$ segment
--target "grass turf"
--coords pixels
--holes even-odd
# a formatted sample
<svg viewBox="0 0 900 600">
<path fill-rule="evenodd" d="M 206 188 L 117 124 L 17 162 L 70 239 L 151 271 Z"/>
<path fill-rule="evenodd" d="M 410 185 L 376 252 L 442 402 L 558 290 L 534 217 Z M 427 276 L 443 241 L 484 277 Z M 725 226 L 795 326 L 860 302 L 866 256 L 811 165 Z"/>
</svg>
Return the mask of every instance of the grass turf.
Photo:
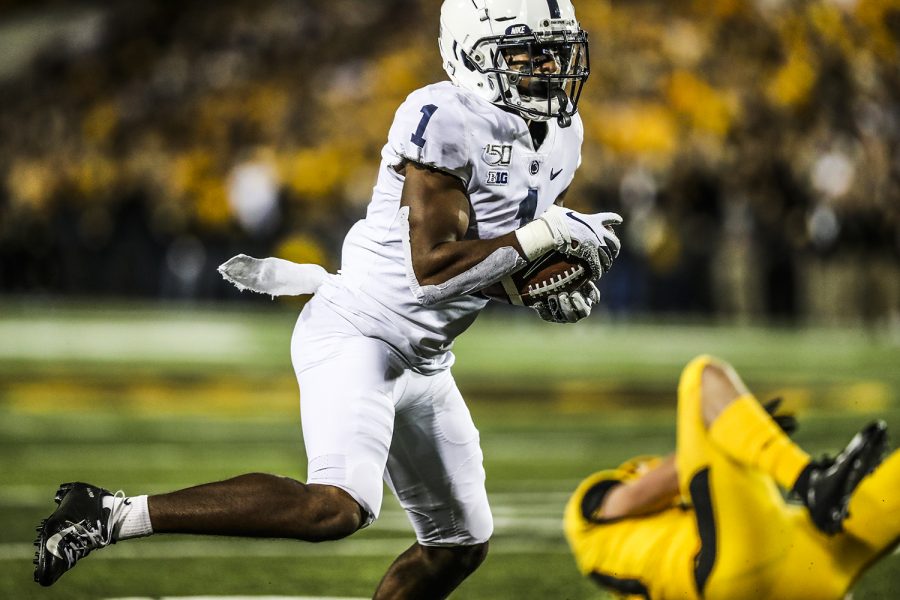
<svg viewBox="0 0 900 600">
<path fill-rule="evenodd" d="M 51 589 L 41 589 L 31 581 L 31 545 L 34 525 L 50 511 L 57 482 L 81 479 L 134 493 L 161 491 L 259 469 L 303 478 L 305 462 L 297 417 L 296 392 L 286 354 L 293 314 L 282 311 L 248 314 L 236 312 L 37 310 L 15 307 L 0 316 L 0 494 L 0 598 L 81 598 L 180 595 L 369 595 L 393 556 L 413 541 L 411 532 L 393 498 L 386 498 L 381 520 L 372 528 L 341 542 L 317 545 L 288 542 L 164 536 L 127 543 L 93 555 Z M 710 351 L 732 360 L 755 389 L 784 395 L 804 416 L 798 440 L 813 453 L 839 447 L 873 414 L 883 415 L 894 428 L 900 427 L 898 346 L 883 336 L 851 330 L 777 330 L 643 324 L 553 328 L 516 319 L 486 319 L 460 340 L 455 373 L 481 431 L 496 532 L 488 562 L 454 594 L 454 598 L 604 598 L 603 594 L 577 575 L 558 526 L 567 493 L 589 472 L 639 453 L 668 451 L 674 442 L 674 389 L 680 366 L 695 353 Z M 891 598 L 900 585 L 897 556 L 889 556 L 859 583 L 855 598 Z M 216 336 L 221 328 L 239 344 L 210 358 L 207 335 Z M 89 354 L 81 353 L 82 341 L 93 334 Z M 24 350 L 15 345 L 28 335 Z"/>
</svg>

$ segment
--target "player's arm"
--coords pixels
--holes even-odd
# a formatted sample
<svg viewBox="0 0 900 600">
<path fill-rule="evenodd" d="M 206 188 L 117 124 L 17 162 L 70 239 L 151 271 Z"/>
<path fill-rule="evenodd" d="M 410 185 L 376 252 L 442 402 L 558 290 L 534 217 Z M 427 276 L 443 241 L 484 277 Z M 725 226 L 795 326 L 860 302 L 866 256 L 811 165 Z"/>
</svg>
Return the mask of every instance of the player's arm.
<svg viewBox="0 0 900 600">
<path fill-rule="evenodd" d="M 469 225 L 470 203 L 462 181 L 453 175 L 413 162 L 407 162 L 403 168 L 405 178 L 400 206 L 408 208 L 410 258 L 415 278 L 421 288 L 451 288 L 459 295 L 474 292 L 497 281 L 525 264 L 525 257 L 514 232 L 493 239 L 463 240 Z"/>
<path fill-rule="evenodd" d="M 674 455 L 670 455 L 659 464 L 638 478 L 618 485 L 610 490 L 603 500 L 598 516 L 603 519 L 617 519 L 641 516 L 654 513 L 671 506 L 673 501 L 679 494 L 679 486 Z"/>
<path fill-rule="evenodd" d="M 478 291 L 500 280 L 554 249 L 583 258 L 597 278 L 607 270 L 618 250 L 619 242 L 611 228 L 621 218 L 612 214 L 585 215 L 556 206 L 514 232 L 489 240 L 466 240 L 470 206 L 464 183 L 471 175 L 471 142 L 467 134 L 465 113 L 458 104 L 438 94 L 413 94 L 398 110 L 389 138 L 393 149 L 403 161 L 395 167 L 404 177 L 399 216 L 408 229 L 403 238 L 407 256 L 407 274 L 411 291 L 422 305 L 432 305 Z M 598 248 L 604 248 L 600 258 Z"/>
</svg>

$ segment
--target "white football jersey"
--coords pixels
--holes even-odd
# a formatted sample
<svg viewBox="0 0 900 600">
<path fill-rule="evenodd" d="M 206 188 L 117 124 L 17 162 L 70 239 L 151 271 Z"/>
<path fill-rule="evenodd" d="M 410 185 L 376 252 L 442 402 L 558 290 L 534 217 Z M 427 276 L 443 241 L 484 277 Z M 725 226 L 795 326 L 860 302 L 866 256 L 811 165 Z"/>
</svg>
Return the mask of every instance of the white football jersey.
<svg viewBox="0 0 900 600">
<path fill-rule="evenodd" d="M 459 177 L 466 186 L 471 206 L 468 239 L 491 239 L 517 229 L 545 211 L 570 184 L 579 163 L 584 126 L 576 113 L 569 128 L 560 128 L 555 120 L 549 120 L 546 138 L 536 151 L 526 121 L 451 83 L 443 81 L 412 92 L 396 112 L 382 156 L 378 179 L 365 218 L 352 226 L 343 244 L 341 272 L 327 280 L 317 292 L 364 334 L 381 339 L 392 345 L 418 372 L 429 373 L 449 367 L 454 359 L 450 350 L 454 338 L 470 326 L 488 300 L 470 294 L 430 306 L 420 305 L 409 286 L 403 239 L 408 233 L 399 214 L 404 177 L 393 168 L 407 160 L 431 166 Z"/>
</svg>

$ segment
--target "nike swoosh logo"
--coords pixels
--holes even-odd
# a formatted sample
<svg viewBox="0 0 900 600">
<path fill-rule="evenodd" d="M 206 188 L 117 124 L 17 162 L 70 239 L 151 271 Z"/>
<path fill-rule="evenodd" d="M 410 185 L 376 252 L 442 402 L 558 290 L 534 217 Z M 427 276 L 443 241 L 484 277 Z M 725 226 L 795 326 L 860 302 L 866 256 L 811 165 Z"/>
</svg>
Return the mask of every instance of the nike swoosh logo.
<svg viewBox="0 0 900 600">
<path fill-rule="evenodd" d="M 561 169 L 555 172 L 551 169 L 550 178 L 550 180 L 554 180 L 563 170 L 564 169 Z"/>
<path fill-rule="evenodd" d="M 75 526 L 71 526 L 65 529 L 64 529 L 50 537 L 46 543 L 46 547 L 49 552 L 61 560 L 65 558 L 59 553 L 58 546 L 65 536 L 76 531 Z"/>
<path fill-rule="evenodd" d="M 570 211 L 566 213 L 568 217 L 582 224 L 590 230 L 597 238 L 601 245 L 605 246 L 605 242 L 603 240 L 591 226 L 586 222 L 576 216 L 574 212 Z"/>
</svg>

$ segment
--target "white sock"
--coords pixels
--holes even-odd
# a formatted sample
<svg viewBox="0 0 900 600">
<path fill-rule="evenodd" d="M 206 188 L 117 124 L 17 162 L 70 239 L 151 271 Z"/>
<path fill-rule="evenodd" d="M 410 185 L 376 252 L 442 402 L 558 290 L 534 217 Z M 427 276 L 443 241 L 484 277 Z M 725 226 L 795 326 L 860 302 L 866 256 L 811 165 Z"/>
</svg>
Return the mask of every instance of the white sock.
<svg viewBox="0 0 900 600">
<path fill-rule="evenodd" d="M 103 502 L 104 508 L 119 512 L 113 525 L 113 540 L 117 541 L 126 539 L 150 536 L 153 532 L 148 509 L 147 495 L 142 495 L 124 498 L 112 496 L 104 497 Z"/>
</svg>

